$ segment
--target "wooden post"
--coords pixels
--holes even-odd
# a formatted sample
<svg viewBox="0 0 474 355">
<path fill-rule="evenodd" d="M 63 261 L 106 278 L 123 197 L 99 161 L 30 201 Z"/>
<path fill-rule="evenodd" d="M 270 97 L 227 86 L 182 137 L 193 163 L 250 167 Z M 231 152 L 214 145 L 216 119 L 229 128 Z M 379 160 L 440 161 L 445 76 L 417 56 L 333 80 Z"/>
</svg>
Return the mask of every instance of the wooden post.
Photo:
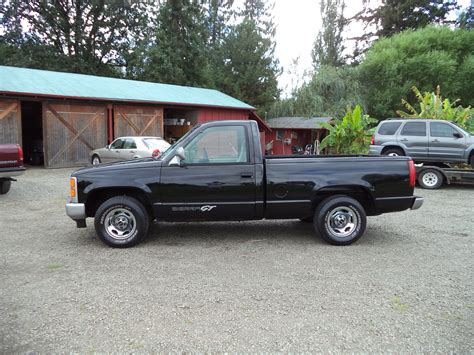
<svg viewBox="0 0 474 355">
<path fill-rule="evenodd" d="M 114 138 L 113 125 L 113 105 L 109 105 L 111 104 L 107 105 L 107 121 L 108 123 L 107 128 L 108 126 L 107 135 L 107 139 L 109 145 L 113 140 Z"/>
</svg>

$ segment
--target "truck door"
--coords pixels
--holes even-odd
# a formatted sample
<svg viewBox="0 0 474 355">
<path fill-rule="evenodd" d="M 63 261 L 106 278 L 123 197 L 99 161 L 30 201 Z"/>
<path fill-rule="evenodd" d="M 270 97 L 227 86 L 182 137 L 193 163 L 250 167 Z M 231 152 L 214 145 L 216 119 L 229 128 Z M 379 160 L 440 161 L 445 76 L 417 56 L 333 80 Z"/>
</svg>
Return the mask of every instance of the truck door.
<svg viewBox="0 0 474 355">
<path fill-rule="evenodd" d="M 161 206 L 155 206 L 157 215 L 169 220 L 204 220 L 251 219 L 256 217 L 256 177 L 252 143 L 248 126 L 244 125 L 232 124 L 205 128 L 184 146 L 185 159 L 180 166 L 163 166 L 161 173 Z"/>
<path fill-rule="evenodd" d="M 466 137 L 458 130 L 449 124 L 442 122 L 430 122 L 430 133 L 429 156 L 430 160 L 435 160 L 441 162 L 465 161 Z"/>
<path fill-rule="evenodd" d="M 398 143 L 406 147 L 406 151 L 407 155 L 415 159 L 422 160 L 428 158 L 428 145 L 429 147 L 426 125 L 428 124 L 423 121 L 421 122 L 406 122 L 400 133 L 398 137 Z"/>
</svg>

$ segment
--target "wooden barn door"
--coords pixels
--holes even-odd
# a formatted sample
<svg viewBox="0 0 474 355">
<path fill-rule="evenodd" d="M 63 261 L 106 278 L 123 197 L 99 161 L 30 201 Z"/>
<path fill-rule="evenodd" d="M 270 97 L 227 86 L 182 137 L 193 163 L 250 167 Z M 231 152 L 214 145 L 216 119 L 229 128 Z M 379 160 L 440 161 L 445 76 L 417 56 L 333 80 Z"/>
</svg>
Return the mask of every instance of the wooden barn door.
<svg viewBox="0 0 474 355">
<path fill-rule="evenodd" d="M 151 107 L 114 105 L 114 137 L 116 138 L 122 136 L 158 136 L 163 137 L 163 108 L 159 107 Z"/>
<path fill-rule="evenodd" d="M 0 100 L 0 144 L 18 144 L 22 145 L 21 116 L 21 106 L 20 101 L 12 100 Z"/>
<path fill-rule="evenodd" d="M 45 103 L 43 106 L 43 130 L 45 157 L 45 167 L 67 167 L 83 165 L 89 163 L 89 152 L 94 149 L 100 148 L 106 146 L 107 142 L 107 109 L 106 105 L 61 104 L 54 103 Z"/>
</svg>

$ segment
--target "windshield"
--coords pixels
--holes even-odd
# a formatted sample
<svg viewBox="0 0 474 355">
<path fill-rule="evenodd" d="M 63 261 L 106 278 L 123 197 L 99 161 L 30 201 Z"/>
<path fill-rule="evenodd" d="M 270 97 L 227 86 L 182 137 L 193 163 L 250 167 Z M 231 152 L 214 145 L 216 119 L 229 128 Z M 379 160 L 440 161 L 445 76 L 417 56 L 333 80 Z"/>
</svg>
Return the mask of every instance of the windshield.
<svg viewBox="0 0 474 355">
<path fill-rule="evenodd" d="M 199 125 L 197 125 L 195 126 L 183 136 L 168 148 L 159 158 L 160 160 L 164 160 L 165 158 L 169 156 L 169 155 L 174 149 L 177 146 L 190 134 L 199 127 L 201 126 Z"/>
</svg>

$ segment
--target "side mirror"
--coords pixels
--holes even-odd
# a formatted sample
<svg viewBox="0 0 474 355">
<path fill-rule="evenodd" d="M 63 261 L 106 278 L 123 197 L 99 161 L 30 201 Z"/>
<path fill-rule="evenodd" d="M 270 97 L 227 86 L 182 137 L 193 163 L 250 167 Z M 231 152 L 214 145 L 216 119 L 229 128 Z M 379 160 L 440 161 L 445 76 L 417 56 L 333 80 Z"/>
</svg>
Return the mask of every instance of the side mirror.
<svg viewBox="0 0 474 355">
<path fill-rule="evenodd" d="M 185 160 L 185 155 L 184 148 L 182 147 L 178 147 L 180 148 L 177 148 L 176 152 L 176 156 L 180 158 L 180 160 Z"/>
<path fill-rule="evenodd" d="M 170 160 L 169 165 L 170 166 L 183 166 L 183 160 L 185 160 L 185 156 L 184 149 L 181 147 L 179 147 L 178 149 L 177 147 L 174 157 Z"/>
<path fill-rule="evenodd" d="M 463 135 L 461 133 L 457 132 L 453 133 L 453 136 L 456 138 L 463 138 Z"/>
</svg>

